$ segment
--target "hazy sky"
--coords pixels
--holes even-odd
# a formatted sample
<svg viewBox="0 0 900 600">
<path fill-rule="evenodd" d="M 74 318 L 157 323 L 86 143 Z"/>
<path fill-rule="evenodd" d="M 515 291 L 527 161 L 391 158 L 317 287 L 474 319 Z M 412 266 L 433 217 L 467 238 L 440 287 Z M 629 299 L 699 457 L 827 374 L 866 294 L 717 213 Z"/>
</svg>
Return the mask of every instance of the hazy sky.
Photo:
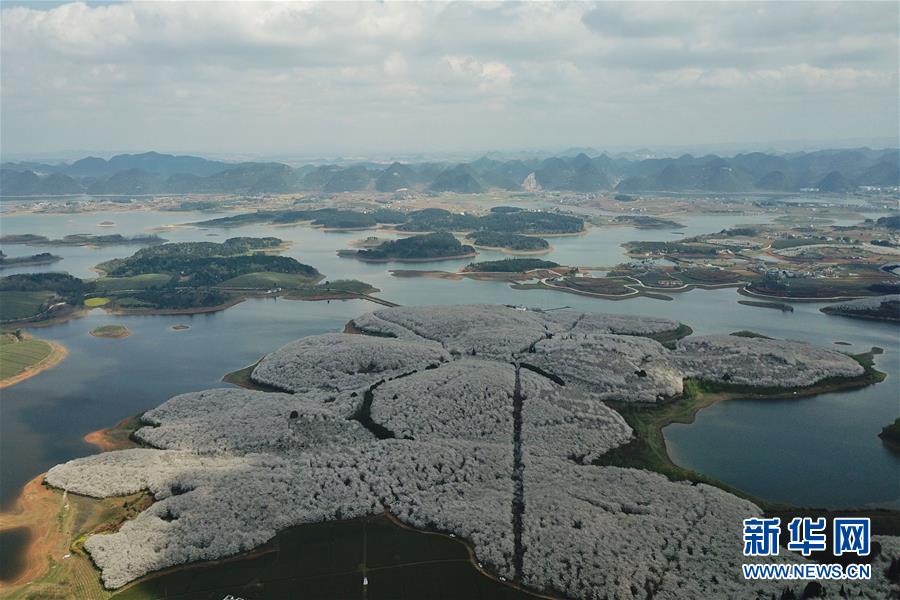
<svg viewBox="0 0 900 600">
<path fill-rule="evenodd" d="M 586 145 L 597 147 L 898 136 L 898 23 L 900 2 L 876 3 L 502 3 L 169 3 L 3 3 L 0 62 L 0 141 L 4 154 L 60 151 L 68 149 L 361 155 L 365 153 L 546 148 Z"/>
</svg>

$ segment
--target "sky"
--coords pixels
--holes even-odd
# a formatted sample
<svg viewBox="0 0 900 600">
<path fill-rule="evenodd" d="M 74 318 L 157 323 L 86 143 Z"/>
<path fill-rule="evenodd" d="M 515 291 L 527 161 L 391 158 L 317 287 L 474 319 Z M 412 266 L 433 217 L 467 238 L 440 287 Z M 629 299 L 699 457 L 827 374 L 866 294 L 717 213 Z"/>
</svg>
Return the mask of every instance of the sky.
<svg viewBox="0 0 900 600">
<path fill-rule="evenodd" d="M 536 3 L 349 3 L 161 2 L 47 3 L 3 1 L 0 16 L 0 150 L 6 156 L 82 150 L 99 152 L 153 150 L 228 155 L 317 155 L 356 156 L 411 152 L 468 152 L 585 146 L 597 148 L 778 142 L 784 140 L 896 139 L 900 128 L 898 81 L 900 2 Z"/>
</svg>

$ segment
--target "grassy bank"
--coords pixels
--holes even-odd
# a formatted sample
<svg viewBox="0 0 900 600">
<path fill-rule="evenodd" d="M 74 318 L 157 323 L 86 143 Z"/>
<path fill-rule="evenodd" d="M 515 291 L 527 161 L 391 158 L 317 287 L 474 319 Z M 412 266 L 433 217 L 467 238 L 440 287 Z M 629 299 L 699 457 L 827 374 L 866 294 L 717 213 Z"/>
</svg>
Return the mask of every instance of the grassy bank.
<svg viewBox="0 0 900 600">
<path fill-rule="evenodd" d="M 63 346 L 57 343 L 33 338 L 26 333 L 0 333 L 0 388 L 7 387 L 23 381 L 57 365 L 67 356 L 68 352 Z"/>
</svg>

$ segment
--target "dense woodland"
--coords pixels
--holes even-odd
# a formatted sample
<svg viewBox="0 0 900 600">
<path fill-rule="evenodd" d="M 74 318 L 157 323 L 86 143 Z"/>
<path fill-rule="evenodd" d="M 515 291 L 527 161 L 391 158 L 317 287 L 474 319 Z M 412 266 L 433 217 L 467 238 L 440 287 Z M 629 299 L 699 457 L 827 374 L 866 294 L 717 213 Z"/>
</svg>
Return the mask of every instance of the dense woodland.
<svg viewBox="0 0 900 600">
<path fill-rule="evenodd" d="M 143 248 L 130 257 L 108 261 L 97 266 L 110 277 L 127 277 L 155 273 L 171 274 L 178 277 L 176 285 L 211 286 L 243 274 L 259 272 L 291 273 L 308 276 L 311 281 L 322 276 L 315 268 L 288 257 L 249 252 L 275 248 L 283 242 L 275 237 L 258 238 L 239 237 L 227 239 L 224 243 L 202 242 L 187 242 Z"/>
<path fill-rule="evenodd" d="M 524 272 L 536 269 L 551 269 L 559 266 L 557 262 L 532 258 L 510 258 L 501 260 L 476 262 L 468 265 L 465 270 L 471 272 Z"/>
<path fill-rule="evenodd" d="M 521 251 L 539 251 L 549 249 L 549 243 L 545 239 L 538 237 L 492 231 L 479 231 L 471 233 L 466 236 L 475 246 L 496 247 Z"/>
<path fill-rule="evenodd" d="M 475 251 L 472 246 L 461 244 L 457 238 L 450 233 L 444 232 L 438 232 L 386 241 L 377 247 L 358 251 L 357 257 L 366 260 L 413 260 L 434 258 L 435 259 L 472 255 Z"/>
</svg>

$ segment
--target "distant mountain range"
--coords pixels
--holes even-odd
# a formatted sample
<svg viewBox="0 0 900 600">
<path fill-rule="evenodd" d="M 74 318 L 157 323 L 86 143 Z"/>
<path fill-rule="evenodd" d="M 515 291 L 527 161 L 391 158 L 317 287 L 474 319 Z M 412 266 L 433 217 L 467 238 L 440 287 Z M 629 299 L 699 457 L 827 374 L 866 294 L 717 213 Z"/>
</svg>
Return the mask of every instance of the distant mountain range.
<svg viewBox="0 0 900 600">
<path fill-rule="evenodd" d="M 875 150 L 864 148 L 805 152 L 779 155 L 755 152 L 728 157 L 683 155 L 677 158 L 648 158 L 600 155 L 592 157 L 581 151 L 577 155 L 525 160 L 497 160 L 486 157 L 462 164 L 434 163 L 393 164 L 361 163 L 348 166 L 330 165 L 293 167 L 277 162 L 230 163 L 193 156 L 178 156 L 153 152 L 112 156 L 109 160 L 93 157 L 55 165 L 31 162 L 3 163 L 0 167 L 0 196 L 46 196 L 84 193 L 94 195 L 137 195 L 207 193 L 274 194 L 298 192 L 334 193 L 364 191 L 393 192 L 404 189 L 426 192 L 478 193 L 489 189 L 570 191 L 587 193 L 616 190 L 623 192 L 749 192 L 758 191 L 789 192 L 815 188 L 823 192 L 848 192 L 861 186 L 900 187 L 900 149 Z"/>
</svg>

